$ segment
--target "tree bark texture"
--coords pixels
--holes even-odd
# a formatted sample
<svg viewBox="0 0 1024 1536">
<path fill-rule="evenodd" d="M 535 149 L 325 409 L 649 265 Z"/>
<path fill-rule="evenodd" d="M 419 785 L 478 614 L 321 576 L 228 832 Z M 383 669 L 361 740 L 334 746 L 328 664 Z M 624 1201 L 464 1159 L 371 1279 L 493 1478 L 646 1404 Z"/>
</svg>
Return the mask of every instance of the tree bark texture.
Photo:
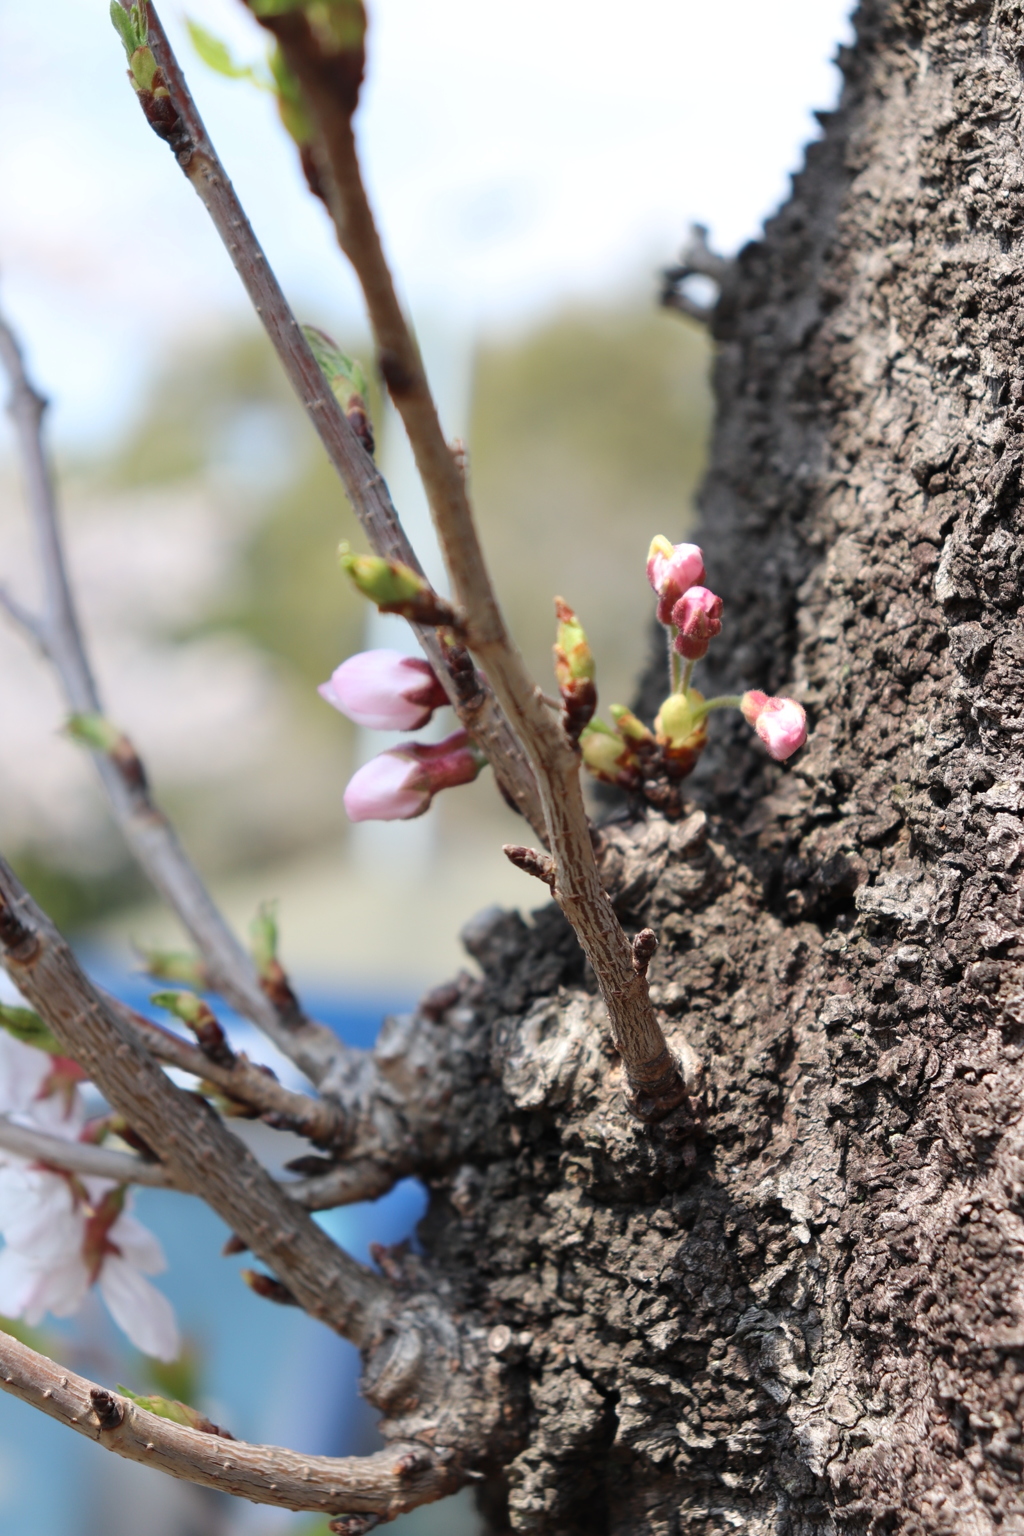
<svg viewBox="0 0 1024 1536">
<path fill-rule="evenodd" d="M 467 936 L 486 981 L 462 986 L 479 1026 L 466 1045 L 487 1085 L 456 1131 L 456 1160 L 437 1172 L 423 1236 L 459 1305 L 491 1317 L 522 1441 L 493 1520 L 539 1536 L 677 1536 L 1023 1532 L 1021 1415 L 1024 1399 L 1024 951 L 1020 936 L 1024 793 L 1024 641 L 1020 621 L 1024 462 L 1022 78 L 1024 6 L 1015 0 L 864 0 L 838 111 L 827 116 L 787 204 L 730 269 L 716 313 L 718 414 L 701 532 L 711 584 L 726 598 L 726 628 L 705 691 L 794 690 L 807 704 L 813 736 L 793 769 L 770 764 L 745 727 L 717 720 L 685 820 L 622 816 L 607 827 L 603 875 L 631 932 L 649 923 L 663 940 L 650 972 L 667 1031 L 683 1030 L 707 1063 L 705 1132 L 630 1122 L 602 1009 L 572 936 L 557 912 L 483 917 Z"/>
</svg>

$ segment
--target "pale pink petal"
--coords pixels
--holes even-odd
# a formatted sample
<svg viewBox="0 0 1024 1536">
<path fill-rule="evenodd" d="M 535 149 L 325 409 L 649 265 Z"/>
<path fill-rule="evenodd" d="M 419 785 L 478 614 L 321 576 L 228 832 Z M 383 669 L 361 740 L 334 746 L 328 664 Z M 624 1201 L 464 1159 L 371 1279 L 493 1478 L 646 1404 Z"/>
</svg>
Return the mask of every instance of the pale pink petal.
<svg viewBox="0 0 1024 1536">
<path fill-rule="evenodd" d="M 111 1243 L 115 1246 L 126 1261 L 144 1274 L 153 1275 L 164 1272 L 168 1266 L 162 1246 L 156 1236 L 130 1213 L 124 1211 L 111 1227 L 108 1235 Z"/>
<path fill-rule="evenodd" d="M 706 655 L 710 640 L 721 633 L 722 599 L 703 586 L 693 586 L 683 593 L 672 609 L 671 622 L 679 631 L 674 643 L 676 651 L 688 660 L 697 660 Z"/>
<path fill-rule="evenodd" d="M 755 727 L 757 733 L 764 743 L 771 757 L 783 762 L 803 745 L 807 737 L 806 715 L 803 709 L 796 701 L 786 698 L 770 698 L 758 716 Z"/>
<path fill-rule="evenodd" d="M 430 797 L 429 790 L 407 787 L 419 778 L 418 765 L 414 762 L 390 752 L 384 752 L 363 765 L 353 776 L 345 790 L 344 803 L 350 821 L 410 819 L 422 813 L 429 806 Z"/>
<path fill-rule="evenodd" d="M 79 1255 L 70 1254 L 63 1263 L 47 1267 L 38 1265 L 32 1257 L 17 1249 L 7 1246 L 0 1253 L 0 1314 L 10 1317 L 22 1317 L 32 1326 L 37 1325 L 48 1311 L 57 1316 L 70 1316 L 79 1309 L 88 1291 L 89 1281 L 86 1266 Z"/>
<path fill-rule="evenodd" d="M 26 1111 L 26 1117 L 33 1127 L 51 1135 L 70 1141 L 78 1140 L 87 1118 L 87 1112 L 82 1094 L 76 1089 L 69 1095 L 62 1093 L 50 1094 L 43 1098 L 36 1098 Z"/>
<path fill-rule="evenodd" d="M 23 1165 L 0 1168 L 0 1230 L 8 1244 L 24 1252 L 41 1265 L 59 1262 L 65 1253 L 80 1251 L 84 1230 L 84 1217 L 76 1205 L 68 1182 L 63 1176 Z"/>
<path fill-rule="evenodd" d="M 318 688 L 321 697 L 356 723 L 367 728 L 387 730 L 415 730 L 427 723 L 436 708 L 448 701 L 427 661 L 392 650 L 379 649 L 360 653 L 349 658 L 336 669 L 329 681 Z"/>
<path fill-rule="evenodd" d="M 116 1256 L 108 1256 L 104 1261 L 99 1279 L 99 1289 L 114 1320 L 130 1340 L 142 1353 L 164 1361 L 174 1360 L 180 1352 L 181 1342 L 174 1311 L 169 1301 L 131 1264 Z"/>
<path fill-rule="evenodd" d="M 24 1255 L 8 1246 L 0 1252 L 0 1315 L 10 1318 L 20 1318 L 32 1304 L 40 1284 L 40 1269 Z"/>
<path fill-rule="evenodd" d="M 17 1113 L 26 1111 L 34 1100 L 51 1069 L 51 1059 L 48 1053 L 16 1039 L 4 1029 L 0 1028 L 0 1113 Z"/>
</svg>

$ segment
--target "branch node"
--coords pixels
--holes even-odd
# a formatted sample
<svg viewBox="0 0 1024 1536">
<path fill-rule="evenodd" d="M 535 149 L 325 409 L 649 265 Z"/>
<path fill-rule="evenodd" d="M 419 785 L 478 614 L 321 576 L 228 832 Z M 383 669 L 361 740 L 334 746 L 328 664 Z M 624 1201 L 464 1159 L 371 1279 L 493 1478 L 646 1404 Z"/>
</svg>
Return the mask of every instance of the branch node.
<svg viewBox="0 0 1024 1536">
<path fill-rule="evenodd" d="M 380 1517 L 370 1514 L 342 1514 L 329 1522 L 328 1531 L 334 1536 L 365 1536 L 377 1526 L 382 1523 Z"/>
<path fill-rule="evenodd" d="M 539 879 L 553 890 L 556 876 L 556 870 L 554 862 L 550 856 L 525 846 L 505 843 L 503 850 L 507 858 L 518 868 Z"/>
<path fill-rule="evenodd" d="M 106 1390 L 101 1388 L 92 1388 L 89 1395 L 101 1431 L 111 1431 L 119 1427 L 124 1418 L 125 1412 L 123 1403 Z"/>
<path fill-rule="evenodd" d="M 632 962 L 635 973 L 642 978 L 646 978 L 649 963 L 659 945 L 659 941 L 654 931 L 649 928 L 645 928 L 636 934 L 632 942 Z"/>
</svg>

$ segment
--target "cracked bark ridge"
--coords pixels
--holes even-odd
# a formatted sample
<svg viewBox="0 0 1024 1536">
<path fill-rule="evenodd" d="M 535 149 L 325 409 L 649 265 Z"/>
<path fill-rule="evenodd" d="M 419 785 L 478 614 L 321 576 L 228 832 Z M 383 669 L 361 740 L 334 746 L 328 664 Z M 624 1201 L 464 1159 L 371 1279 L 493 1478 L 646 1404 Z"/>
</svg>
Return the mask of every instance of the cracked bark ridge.
<svg viewBox="0 0 1024 1536">
<path fill-rule="evenodd" d="M 704 806 L 672 827 L 656 815 L 606 829 L 605 874 L 631 932 L 651 925 L 662 942 L 650 965 L 655 1003 L 708 1063 L 703 1138 L 632 1126 L 607 1106 L 616 1070 L 595 997 L 556 934 L 509 916 L 469 936 L 482 965 L 505 1109 L 459 1166 L 436 1178 L 423 1234 L 454 1288 L 522 1343 L 506 1368 L 524 1395 L 528 1441 L 509 1469 L 505 1520 L 533 1536 L 913 1533 L 922 1536 L 1024 1531 L 1020 1417 L 1024 1402 L 1024 1077 L 1024 944 L 1020 941 L 1024 798 L 1024 635 L 1020 625 L 1024 428 L 1021 119 L 1024 10 L 1017 0 L 870 0 L 859 9 L 857 48 L 844 54 L 845 91 L 783 209 L 725 277 L 716 313 L 718 414 L 701 536 L 735 643 L 709 659 L 708 693 L 756 686 L 795 693 L 807 704 L 813 735 L 794 768 L 777 769 L 741 725 L 716 720 L 712 747 L 687 788 Z"/>
</svg>

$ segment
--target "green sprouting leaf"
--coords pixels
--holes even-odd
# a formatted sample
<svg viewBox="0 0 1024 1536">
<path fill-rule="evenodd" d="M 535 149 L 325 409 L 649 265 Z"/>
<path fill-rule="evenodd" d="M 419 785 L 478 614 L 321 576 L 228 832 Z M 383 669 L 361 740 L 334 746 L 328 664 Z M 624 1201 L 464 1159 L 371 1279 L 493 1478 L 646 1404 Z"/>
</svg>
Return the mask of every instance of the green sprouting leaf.
<svg viewBox="0 0 1024 1536">
<path fill-rule="evenodd" d="M 293 10 L 303 8 L 307 0 L 248 0 L 249 8 L 256 17 L 269 17 L 288 13 Z"/>
<path fill-rule="evenodd" d="M 117 1391 L 145 1410 L 167 1420 L 193 1429 L 227 1438 L 233 1438 L 214 1424 L 202 1413 L 184 1403 L 158 1395 L 145 1396 L 135 1393 L 118 1383 Z"/>
<path fill-rule="evenodd" d="M 167 951 L 136 945 L 137 951 L 147 973 L 156 979 L 179 982 L 202 990 L 208 986 L 208 978 L 205 968 L 200 960 L 194 953 L 183 951 Z"/>
<path fill-rule="evenodd" d="M 296 144 L 301 147 L 311 142 L 313 135 L 313 128 L 302 100 L 299 84 L 286 62 L 279 46 L 275 45 L 268 57 L 279 114 L 283 125 Z"/>
<path fill-rule="evenodd" d="M 110 0 L 109 14 L 112 23 L 119 34 L 129 60 L 140 42 L 131 16 L 117 0 Z"/>
<path fill-rule="evenodd" d="M 317 327 L 303 325 L 303 333 L 318 364 L 343 408 L 352 394 L 358 394 L 365 399 L 367 394 L 367 383 L 361 364 L 341 350 L 331 337 Z"/>
<path fill-rule="evenodd" d="M 151 91 L 154 83 L 158 68 L 155 57 L 149 47 L 141 46 L 132 53 L 130 60 L 131 73 L 140 91 Z"/>
<path fill-rule="evenodd" d="M 54 1055 L 59 1055 L 63 1052 L 60 1044 L 44 1022 L 34 1011 L 5 1004 L 0 1004 L 0 1025 L 19 1041 Z"/>
<path fill-rule="evenodd" d="M 253 958 L 261 978 L 269 975 L 277 957 L 278 940 L 277 907 L 276 901 L 264 901 L 260 906 L 257 913 L 250 926 Z"/>
<path fill-rule="evenodd" d="M 201 60 L 216 73 L 231 79 L 246 80 L 262 89 L 268 90 L 272 89 L 270 81 L 253 67 L 236 61 L 227 43 L 189 17 L 185 19 L 192 43 Z"/>
<path fill-rule="evenodd" d="M 111 753 L 118 745 L 123 733 L 105 717 L 98 713 L 77 713 L 69 716 L 65 729 L 66 733 L 72 740 L 93 750 Z"/>
</svg>

